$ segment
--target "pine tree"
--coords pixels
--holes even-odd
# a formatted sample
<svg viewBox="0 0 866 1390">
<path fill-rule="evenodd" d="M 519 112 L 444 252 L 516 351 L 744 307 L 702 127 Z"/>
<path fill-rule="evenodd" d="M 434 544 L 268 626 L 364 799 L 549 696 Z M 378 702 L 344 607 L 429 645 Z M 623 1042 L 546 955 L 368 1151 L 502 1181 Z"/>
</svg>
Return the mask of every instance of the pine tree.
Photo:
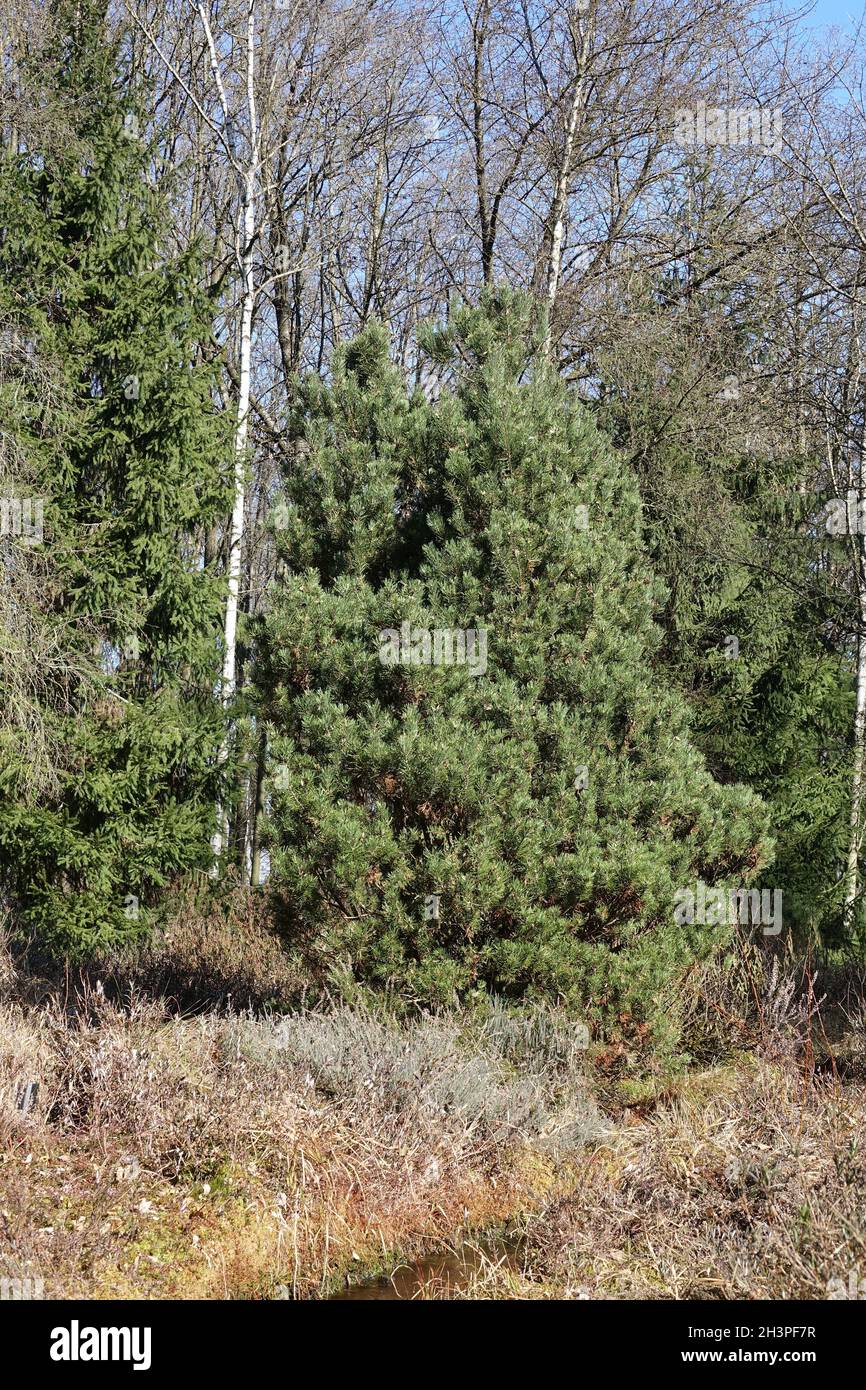
<svg viewBox="0 0 866 1390">
<path fill-rule="evenodd" d="M 675 921 L 678 892 L 703 882 L 743 885 L 768 857 L 762 806 L 745 788 L 715 784 L 690 740 L 684 704 L 655 670 L 654 583 L 642 551 L 640 503 L 635 483 L 586 414 L 528 343 L 531 312 L 523 300 L 502 293 L 429 337 L 427 347 L 441 374 L 454 382 L 432 407 L 418 393 L 406 400 L 379 331 L 368 331 L 337 360 L 332 386 L 308 392 L 308 453 L 292 481 L 284 576 L 260 642 L 262 700 L 274 755 L 271 867 L 288 926 L 321 965 L 335 960 L 361 980 L 397 983 L 411 998 L 441 1000 L 482 988 L 508 995 L 561 995 L 626 1033 L 648 1021 L 662 1031 L 665 988 L 726 937 L 727 926 Z M 322 510 L 303 507 L 304 495 L 322 498 Z"/>
<path fill-rule="evenodd" d="M 16 394 L 16 431 L 44 500 L 44 546 L 53 576 L 50 610 L 58 629 L 76 634 L 82 664 L 98 656 L 98 697 L 89 699 L 74 679 L 50 700 L 45 716 L 65 750 L 54 795 L 27 796 L 27 748 L 3 760 L 0 814 L 0 867 L 20 925 L 47 947 L 75 953 L 94 950 L 143 931 L 159 891 L 179 871 L 208 864 L 222 720 L 213 692 L 218 669 L 222 582 L 202 568 L 203 532 L 226 512 L 229 449 L 212 397 L 213 377 L 199 350 L 210 334 L 214 308 L 201 288 L 195 251 L 169 256 L 164 249 L 170 233 L 169 210 L 156 185 L 153 151 L 143 137 L 144 115 L 124 76 L 119 50 L 107 37 L 104 3 L 55 4 L 57 48 L 37 58 L 44 73 L 79 116 L 65 152 L 28 150 L 5 157 L 0 170 L 0 279 L 4 303 L 27 350 L 53 364 L 58 386 L 46 398 L 35 389 Z"/>
</svg>

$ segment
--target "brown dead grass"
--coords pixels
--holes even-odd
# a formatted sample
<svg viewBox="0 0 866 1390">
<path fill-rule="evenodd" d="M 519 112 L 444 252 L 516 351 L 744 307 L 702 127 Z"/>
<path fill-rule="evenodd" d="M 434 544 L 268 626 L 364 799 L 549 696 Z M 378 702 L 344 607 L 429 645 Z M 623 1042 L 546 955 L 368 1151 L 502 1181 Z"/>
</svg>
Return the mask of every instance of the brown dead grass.
<svg viewBox="0 0 866 1390">
<path fill-rule="evenodd" d="M 69 1010 L 99 987 L 109 999 L 124 1001 L 137 994 L 161 1000 L 166 1009 L 178 1013 L 260 1011 L 300 1007 L 309 994 L 308 982 L 296 970 L 265 900 L 230 874 L 216 887 L 205 875 L 192 876 L 173 894 L 167 920 L 144 941 L 74 968 L 41 955 L 34 944 L 15 940 L 14 946 L 3 947 L 3 921 L 0 917 L 0 989 L 35 1004 L 53 999 Z"/>
<path fill-rule="evenodd" d="M 477 1283 L 471 1297 L 540 1297 L 640 1299 L 825 1299 L 832 1279 L 846 1280 L 851 1269 L 866 1273 L 866 1087 L 804 1076 L 793 1064 L 745 1063 L 692 1077 L 648 1115 L 628 1111 L 613 1137 L 583 1158 L 573 1192 L 530 1221 L 524 1246 L 522 1278 Z"/>
<path fill-rule="evenodd" d="M 97 991 L 66 1010 L 55 1001 L 38 1007 L 8 1001 L 0 1010 L 0 1214 L 3 1236 L 0 1273 L 42 1276 L 47 1297 L 251 1298 L 317 1296 L 335 1286 L 348 1270 L 377 1271 L 397 1248 L 404 1255 L 455 1237 L 462 1228 L 495 1226 L 526 1209 L 549 1187 L 565 1153 L 601 1131 L 595 1110 L 580 1094 L 580 1077 L 564 1073 L 561 1039 L 553 1038 L 554 1058 L 519 1076 L 507 1055 L 521 1035 L 499 1018 L 464 1037 L 465 1021 L 433 1017 L 402 1025 L 347 1009 L 270 1018 L 209 1014 L 183 1019 L 143 999 L 122 1009 Z M 39 1080 L 37 1104 L 26 1113 L 19 1108 L 22 1086 Z"/>
<path fill-rule="evenodd" d="M 440 1015 L 399 1022 L 383 1013 L 345 1006 L 272 1015 L 260 1010 L 275 946 L 255 917 L 241 930 L 234 918 L 206 935 L 192 912 L 171 940 L 101 979 L 93 969 L 72 984 L 3 976 L 0 1009 L 0 1275 L 42 1276 L 48 1298 L 313 1298 L 428 1251 L 460 1247 L 467 1231 L 495 1231 L 519 1216 L 520 1248 L 482 1245 L 459 1288 L 432 1276 L 417 1297 L 516 1298 L 823 1299 L 833 1281 L 866 1276 L 866 1038 L 862 992 L 835 984 L 832 1018 L 821 1010 L 814 976 L 746 957 L 742 971 L 708 976 L 691 996 L 684 1033 L 694 1057 L 725 1061 L 678 1073 L 598 1045 L 586 1056 L 571 1023 L 553 1009 Z M 587 1093 L 590 1073 L 616 1123 L 603 1122 Z M 25 1113 L 20 1104 L 28 1081 L 40 1083 L 36 1104 Z M 140 991 L 161 982 L 166 996 L 159 1002 Z M 288 975 L 277 983 L 284 1004 L 293 990 Z M 259 1012 L 236 1013 L 237 993 Z"/>
</svg>

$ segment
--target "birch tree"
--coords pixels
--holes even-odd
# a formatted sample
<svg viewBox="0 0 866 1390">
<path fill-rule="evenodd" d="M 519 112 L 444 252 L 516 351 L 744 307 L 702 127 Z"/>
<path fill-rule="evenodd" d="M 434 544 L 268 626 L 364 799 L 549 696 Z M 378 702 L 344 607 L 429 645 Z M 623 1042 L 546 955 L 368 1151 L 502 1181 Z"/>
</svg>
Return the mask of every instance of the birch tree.
<svg viewBox="0 0 866 1390">
<path fill-rule="evenodd" d="M 244 525 L 255 290 L 253 251 L 258 230 L 260 158 L 259 130 L 255 91 L 256 31 L 256 0 L 246 0 L 246 21 L 243 31 L 245 126 L 242 139 L 238 139 L 239 119 L 229 107 L 219 54 L 203 0 L 198 0 L 197 11 L 206 37 L 213 78 L 222 117 L 224 145 L 239 186 L 240 205 L 236 243 L 237 266 L 240 284 L 240 326 L 239 330 L 237 415 L 234 448 L 234 498 L 227 546 L 227 591 L 221 694 L 224 710 L 230 711 L 236 688 L 236 652 L 239 596 Z M 216 825 L 212 842 L 214 857 L 218 859 L 228 838 L 228 817 L 223 805 L 217 806 Z M 225 764 L 229 755 L 228 733 L 220 751 L 220 762 Z"/>
</svg>

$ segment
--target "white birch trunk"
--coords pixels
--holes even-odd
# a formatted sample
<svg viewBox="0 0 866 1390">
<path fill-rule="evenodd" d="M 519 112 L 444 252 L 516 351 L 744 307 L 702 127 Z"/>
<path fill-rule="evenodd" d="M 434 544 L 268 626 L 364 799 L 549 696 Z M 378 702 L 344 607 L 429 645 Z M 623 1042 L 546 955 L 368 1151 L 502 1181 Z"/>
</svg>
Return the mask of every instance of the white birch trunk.
<svg viewBox="0 0 866 1390">
<path fill-rule="evenodd" d="M 542 347 L 544 354 L 549 354 L 552 346 L 552 322 L 560 283 L 570 180 L 572 173 L 576 136 L 585 98 L 586 70 L 592 31 L 590 22 L 586 27 L 579 48 L 572 28 L 572 44 L 577 67 L 574 91 L 567 119 L 562 156 L 557 173 L 550 213 L 551 239 L 545 290 L 547 316 Z"/>
<path fill-rule="evenodd" d="M 223 708 L 228 709 L 235 695 L 237 629 L 246 497 L 245 492 L 252 356 L 252 331 L 255 297 L 253 250 L 257 228 L 257 206 L 259 151 L 254 84 L 255 42 L 255 0 L 248 0 L 246 48 L 249 137 L 249 160 L 243 172 L 241 222 L 239 237 L 239 258 L 241 277 L 241 315 L 239 345 L 239 378 L 235 448 L 234 499 L 228 541 L 227 573 L 228 585 L 224 630 L 224 652 L 220 691 Z M 228 816 L 224 807 L 217 803 L 215 828 L 211 843 L 214 860 L 214 870 L 228 840 Z M 227 727 L 219 753 L 219 766 L 224 767 L 230 752 L 230 731 Z M 218 74 L 215 46 L 207 29 L 213 69 Z M 221 79 L 217 77 L 224 113 L 228 114 Z"/>
<path fill-rule="evenodd" d="M 548 265 L 546 287 L 547 316 L 542 351 L 549 353 L 552 341 L 552 321 L 561 275 L 562 259 L 567 203 L 575 136 L 580 108 L 581 83 L 578 83 L 569 112 L 562 159 L 558 170 L 551 210 L 551 245 Z"/>
</svg>

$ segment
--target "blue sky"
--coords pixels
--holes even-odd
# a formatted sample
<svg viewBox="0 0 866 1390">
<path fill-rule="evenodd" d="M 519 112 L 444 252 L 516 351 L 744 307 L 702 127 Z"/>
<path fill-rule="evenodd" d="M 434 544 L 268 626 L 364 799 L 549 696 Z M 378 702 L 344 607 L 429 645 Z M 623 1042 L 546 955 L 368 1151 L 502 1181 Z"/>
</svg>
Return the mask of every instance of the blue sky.
<svg viewBox="0 0 866 1390">
<path fill-rule="evenodd" d="M 807 26 L 828 26 L 836 25 L 846 28 L 853 28 L 851 16 L 855 20 L 861 18 L 866 7 L 866 0 L 817 0 L 814 12 L 803 22 Z M 792 0 L 786 0 L 789 9 L 795 10 L 801 7 Z"/>
</svg>

